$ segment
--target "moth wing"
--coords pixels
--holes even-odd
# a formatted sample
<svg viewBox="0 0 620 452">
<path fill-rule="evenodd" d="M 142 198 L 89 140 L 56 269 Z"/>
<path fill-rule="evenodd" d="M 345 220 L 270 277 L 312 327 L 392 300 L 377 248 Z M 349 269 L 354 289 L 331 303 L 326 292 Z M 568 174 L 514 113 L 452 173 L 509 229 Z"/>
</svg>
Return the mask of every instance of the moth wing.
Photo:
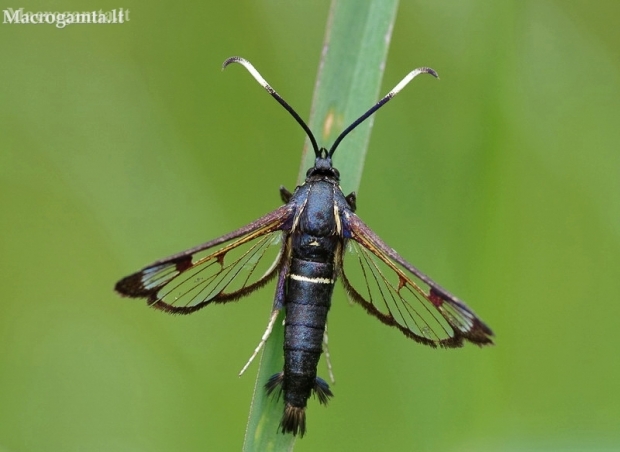
<svg viewBox="0 0 620 452">
<path fill-rule="evenodd" d="M 276 275 L 285 254 L 287 227 L 294 214 L 294 206 L 284 205 L 278 209 L 237 230 L 193 248 L 157 261 L 137 272 L 120 280 L 114 287 L 121 295 L 136 298 L 146 298 L 149 305 L 168 312 L 185 314 L 193 312 L 211 303 L 223 303 L 238 299 L 265 285 Z"/>
<path fill-rule="evenodd" d="M 395 327 L 408 337 L 418 342 L 434 347 L 460 347 L 465 340 L 481 346 L 492 343 L 492 331 L 465 303 L 452 295 L 404 259 L 384 242 L 352 212 L 346 212 L 345 225 L 350 237 L 347 244 L 348 249 L 340 266 L 340 273 L 345 289 L 352 300 L 363 306 L 367 312 L 373 315 L 386 324 Z"/>
</svg>

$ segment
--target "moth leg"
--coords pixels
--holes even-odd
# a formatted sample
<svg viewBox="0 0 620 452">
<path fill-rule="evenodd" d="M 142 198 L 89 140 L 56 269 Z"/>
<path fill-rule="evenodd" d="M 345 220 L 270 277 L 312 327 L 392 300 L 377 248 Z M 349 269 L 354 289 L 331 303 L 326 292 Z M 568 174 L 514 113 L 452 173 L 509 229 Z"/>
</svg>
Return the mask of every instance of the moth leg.
<svg viewBox="0 0 620 452">
<path fill-rule="evenodd" d="M 282 257 L 283 261 L 276 285 L 276 289 L 275 294 L 272 310 L 277 311 L 281 310 L 284 306 L 285 302 L 286 282 L 290 268 L 290 259 L 288 259 L 286 253 L 288 253 L 289 246 L 288 241 L 290 239 L 286 238 L 287 242 L 285 252 L 284 250 L 285 255 Z"/>
<path fill-rule="evenodd" d="M 285 260 L 280 271 L 276 287 L 276 291 L 272 311 L 267 328 L 261 339 L 259 344 L 248 361 L 242 369 L 239 374 L 240 377 L 247 369 L 264 345 L 269 337 L 272 331 L 280 311 L 284 307 L 286 279 L 289 272 L 290 264 L 284 255 Z M 283 187 L 281 189 L 288 193 Z"/>
<path fill-rule="evenodd" d="M 352 211 L 355 212 L 356 210 L 357 205 L 356 204 L 356 194 L 355 192 L 351 192 L 350 194 L 345 197 L 345 199 L 347 202 Z"/>
<path fill-rule="evenodd" d="M 323 337 L 323 350 L 325 357 L 330 380 L 332 384 L 335 384 L 335 380 L 328 347 L 328 341 L 327 324 L 326 324 Z"/>
<path fill-rule="evenodd" d="M 292 196 L 292 193 L 285 188 L 284 186 L 280 186 L 280 194 L 282 201 L 286 204 L 288 203 Z"/>
<path fill-rule="evenodd" d="M 240 377 L 247 369 L 257 355 L 264 345 L 269 337 L 271 333 L 280 311 L 281 310 L 277 309 L 272 312 L 267 327 L 263 335 L 259 344 L 256 348 L 251 356 L 248 361 L 242 369 L 239 374 Z"/>
</svg>

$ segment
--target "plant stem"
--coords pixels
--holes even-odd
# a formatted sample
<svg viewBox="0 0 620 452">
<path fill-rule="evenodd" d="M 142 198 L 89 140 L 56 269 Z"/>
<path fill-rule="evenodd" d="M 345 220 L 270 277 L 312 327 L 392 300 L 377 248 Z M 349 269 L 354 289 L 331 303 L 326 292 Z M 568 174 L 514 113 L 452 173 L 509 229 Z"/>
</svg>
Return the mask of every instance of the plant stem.
<svg viewBox="0 0 620 452">
<path fill-rule="evenodd" d="M 378 97 L 393 25 L 396 17 L 398 0 L 372 0 L 361 2 L 357 0 L 334 0 L 331 6 L 321 60 L 315 87 L 309 126 L 314 132 L 318 142 L 327 147 L 341 131 L 374 104 Z M 290 451 L 294 448 L 295 436 L 279 434 L 278 429 L 283 410 L 282 401 L 269 400 L 263 387 L 271 375 L 282 370 L 283 363 L 283 322 L 278 319 L 261 357 L 244 444 L 244 451 Z M 334 161 L 341 174 L 341 184 L 345 194 L 358 189 L 372 125 L 371 117 L 344 140 L 336 152 Z M 314 164 L 314 155 L 308 140 L 304 148 L 298 183 L 303 184 L 306 170 Z"/>
</svg>

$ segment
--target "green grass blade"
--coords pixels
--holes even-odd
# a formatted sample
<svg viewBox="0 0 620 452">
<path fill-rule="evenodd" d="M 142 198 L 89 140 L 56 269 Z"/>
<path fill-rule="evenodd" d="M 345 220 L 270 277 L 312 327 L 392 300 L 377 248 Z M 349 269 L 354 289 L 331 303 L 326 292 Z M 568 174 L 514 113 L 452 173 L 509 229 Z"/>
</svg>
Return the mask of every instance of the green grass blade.
<svg viewBox="0 0 620 452">
<path fill-rule="evenodd" d="M 396 16 L 398 0 L 374 0 L 363 2 L 352 0 L 333 0 L 328 21 L 323 53 L 316 83 L 309 126 L 313 130 L 320 145 L 329 146 L 341 131 L 377 101 L 393 24 Z M 295 440 L 294 436 L 277 433 L 283 409 L 282 400 L 268 399 L 263 387 L 270 376 L 283 368 L 283 325 L 279 318 L 266 345 L 261 359 L 244 442 L 244 451 L 288 451 L 293 449 Z M 335 165 L 341 173 L 343 190 L 347 193 L 358 189 L 372 124 L 372 117 L 343 140 L 335 155 Z M 298 181 L 302 184 L 307 169 L 315 163 L 313 152 L 308 141 L 305 147 Z M 312 430 L 312 415 L 310 414 L 310 430 Z"/>
<path fill-rule="evenodd" d="M 352 0 L 340 1 L 336 0 L 333 4 L 324 45 L 324 51 L 316 83 L 309 126 L 315 134 L 319 144 L 328 148 L 340 133 L 378 100 L 392 29 L 396 16 L 398 0 L 375 0 L 364 2 Z M 334 155 L 334 164 L 343 176 L 341 185 L 345 194 L 358 189 L 373 121 L 373 116 L 356 128 L 342 143 Z M 301 184 L 304 179 L 306 170 L 314 164 L 314 156 L 308 142 L 304 149 L 304 154 L 298 180 Z"/>
</svg>

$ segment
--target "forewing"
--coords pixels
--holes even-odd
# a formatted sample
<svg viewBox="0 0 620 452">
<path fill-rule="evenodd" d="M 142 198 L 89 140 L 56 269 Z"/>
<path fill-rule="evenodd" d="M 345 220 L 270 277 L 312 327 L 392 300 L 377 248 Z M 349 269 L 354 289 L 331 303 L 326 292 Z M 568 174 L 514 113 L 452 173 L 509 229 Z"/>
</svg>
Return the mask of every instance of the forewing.
<svg viewBox="0 0 620 452">
<path fill-rule="evenodd" d="M 250 224 L 219 238 L 199 246 L 158 261 L 119 281 L 115 288 L 121 295 L 138 298 L 146 298 L 148 304 L 165 311 L 176 313 L 190 313 L 212 303 L 221 303 L 238 299 L 263 286 L 276 275 L 285 252 L 287 228 L 295 209 L 286 205 Z"/>
<path fill-rule="evenodd" d="M 479 345 L 492 344 L 492 331 L 474 313 L 465 303 L 450 294 L 406 261 L 385 243 L 353 213 L 347 212 L 344 225 L 349 233 L 348 249 L 341 266 L 341 277 L 346 290 L 351 298 L 384 323 L 396 327 L 407 336 L 418 342 L 431 346 L 452 347 L 462 346 L 464 339 Z"/>
</svg>

